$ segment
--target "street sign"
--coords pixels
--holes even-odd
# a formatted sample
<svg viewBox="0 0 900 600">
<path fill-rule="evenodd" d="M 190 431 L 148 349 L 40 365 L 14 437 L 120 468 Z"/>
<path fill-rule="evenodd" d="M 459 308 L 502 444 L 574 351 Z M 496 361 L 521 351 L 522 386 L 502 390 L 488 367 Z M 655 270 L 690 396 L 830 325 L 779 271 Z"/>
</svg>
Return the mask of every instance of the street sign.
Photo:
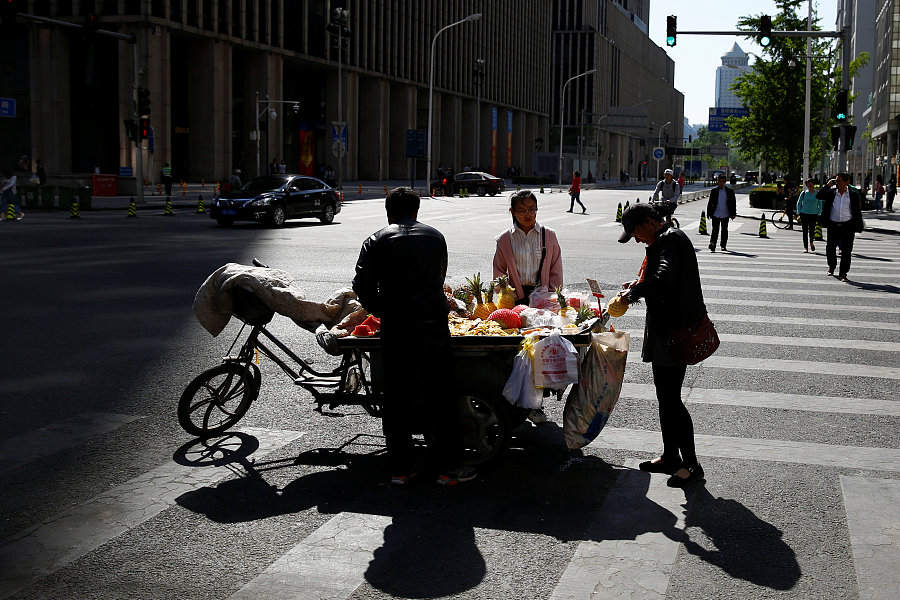
<svg viewBox="0 0 900 600">
<path fill-rule="evenodd" d="M 652 151 L 652 157 L 656 160 L 662 160 L 665 156 L 665 148 L 657 146 Z"/>
<path fill-rule="evenodd" d="M 12 118 L 16 117 L 16 100 L 11 98 L 0 98 L 0 117 L 8 117 Z"/>
<path fill-rule="evenodd" d="M 709 107 L 708 131 L 715 132 L 722 132 L 729 131 L 726 121 L 727 118 L 732 116 L 740 118 L 748 116 L 750 112 L 745 108 L 733 108 Z"/>
<path fill-rule="evenodd" d="M 425 158 L 426 134 L 425 130 L 408 129 L 406 132 L 406 154 L 407 158 Z"/>
<path fill-rule="evenodd" d="M 133 168 L 130 166 L 119 166 L 119 177 L 133 177 Z"/>
<path fill-rule="evenodd" d="M 332 142 L 331 146 L 333 155 L 338 158 L 342 158 L 346 154 L 348 143 L 348 136 L 346 122 L 334 121 L 331 126 L 332 136 Z"/>
</svg>

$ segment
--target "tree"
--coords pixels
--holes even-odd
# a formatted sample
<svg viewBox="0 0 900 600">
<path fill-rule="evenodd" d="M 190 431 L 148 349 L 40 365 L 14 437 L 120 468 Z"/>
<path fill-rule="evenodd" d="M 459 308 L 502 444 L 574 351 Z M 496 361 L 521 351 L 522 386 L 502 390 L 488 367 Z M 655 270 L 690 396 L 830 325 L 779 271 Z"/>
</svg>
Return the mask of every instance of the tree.
<svg viewBox="0 0 900 600">
<path fill-rule="evenodd" d="M 806 38 L 773 36 L 770 45 L 763 48 L 762 56 L 757 56 L 752 69 L 737 78 L 732 88 L 748 109 L 749 117 L 727 119 L 731 135 L 739 147 L 742 157 L 749 160 L 763 159 L 772 168 L 788 174 L 794 182 L 799 180 L 802 167 L 804 123 Z M 831 57 L 831 42 L 814 40 L 811 45 L 812 64 L 811 99 L 810 164 L 814 164 L 829 149 L 818 134 L 825 126 L 824 113 L 828 106 L 828 121 L 832 119 L 830 109 L 839 86 L 833 83 L 840 80 L 840 71 L 835 69 Z M 779 13 L 772 19 L 773 30 L 807 30 L 806 18 L 799 16 L 798 11 L 806 3 L 802 0 L 776 0 Z M 737 28 L 747 31 L 758 31 L 761 15 L 740 17 Z M 851 74 L 868 59 L 868 55 L 858 57 L 851 67 Z M 814 13 L 812 29 L 819 30 L 818 17 Z"/>
</svg>

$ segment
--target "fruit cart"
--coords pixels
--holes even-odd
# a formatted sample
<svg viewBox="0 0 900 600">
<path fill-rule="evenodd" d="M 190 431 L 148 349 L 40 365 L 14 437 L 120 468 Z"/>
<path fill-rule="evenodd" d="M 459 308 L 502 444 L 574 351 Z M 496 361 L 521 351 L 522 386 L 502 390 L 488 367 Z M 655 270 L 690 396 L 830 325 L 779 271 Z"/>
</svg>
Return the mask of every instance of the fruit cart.
<svg viewBox="0 0 900 600">
<path fill-rule="evenodd" d="M 275 314 L 248 292 L 235 291 L 233 312 L 244 324 L 221 363 L 197 376 L 185 389 L 178 403 L 178 421 L 188 433 L 202 437 L 217 435 L 235 426 L 259 395 L 262 375 L 255 359 L 261 354 L 271 360 L 297 385 L 311 392 L 318 411 L 351 405 L 360 406 L 373 416 L 380 417 L 383 404 L 383 390 L 380 355 L 381 341 L 379 337 L 343 337 L 336 341 L 339 364 L 331 370 L 319 370 L 299 356 L 266 328 Z M 483 463 L 497 456 L 509 441 L 512 430 L 525 420 L 528 411 L 509 404 L 501 394 L 524 336 L 518 335 L 500 336 L 452 336 L 451 341 L 455 373 L 448 374 L 447 381 L 458 382 L 456 391 L 467 461 L 472 464 Z M 564 336 L 578 348 L 590 345 L 592 328 L 598 320 L 593 319 Z"/>
</svg>

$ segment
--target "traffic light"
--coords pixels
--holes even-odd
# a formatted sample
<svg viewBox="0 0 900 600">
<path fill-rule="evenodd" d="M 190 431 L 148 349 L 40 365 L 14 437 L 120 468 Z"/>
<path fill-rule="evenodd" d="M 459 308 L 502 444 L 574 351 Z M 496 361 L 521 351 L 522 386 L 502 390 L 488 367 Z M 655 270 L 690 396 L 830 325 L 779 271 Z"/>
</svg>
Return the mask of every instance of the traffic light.
<svg viewBox="0 0 900 600">
<path fill-rule="evenodd" d="M 692 143 L 692 135 L 689 135 L 689 143 Z"/>
<path fill-rule="evenodd" d="M 135 121 L 131 119 L 125 119 L 124 123 L 127 139 L 130 141 L 137 141 L 137 125 Z"/>
<path fill-rule="evenodd" d="M 15 27 L 19 1 L 17 0 L 2 0 L 2 27 L 3 35 L 11 35 Z"/>
<path fill-rule="evenodd" d="M 762 15 L 760 18 L 758 43 L 765 48 L 771 44 L 771 35 L 772 23 L 770 15 Z"/>
<path fill-rule="evenodd" d="M 666 17 L 667 21 L 666 36 L 666 42 L 667 46 L 672 47 L 676 46 L 677 26 L 677 17 L 674 15 L 670 15 Z"/>
<path fill-rule="evenodd" d="M 147 116 L 151 114 L 150 90 L 146 88 L 140 87 L 137 93 L 138 100 L 137 101 L 137 112 L 139 116 Z"/>
<path fill-rule="evenodd" d="M 98 17 L 96 13 L 91 12 L 87 14 L 84 27 L 84 33 L 87 35 L 92 35 L 96 32 L 99 27 Z"/>
<path fill-rule="evenodd" d="M 848 118 L 848 89 L 842 89 L 838 91 L 835 103 L 835 118 L 840 123 L 845 123 Z"/>
<path fill-rule="evenodd" d="M 150 135 L 150 119 L 146 117 L 141 117 L 139 123 L 139 131 L 140 139 L 149 139 Z"/>
<path fill-rule="evenodd" d="M 837 125 L 831 127 L 831 137 L 833 150 L 838 151 L 839 149 L 839 144 L 841 132 L 841 126 Z"/>
<path fill-rule="evenodd" d="M 858 127 L 851 125 L 845 127 L 845 150 L 852 150 L 856 132 Z"/>
</svg>

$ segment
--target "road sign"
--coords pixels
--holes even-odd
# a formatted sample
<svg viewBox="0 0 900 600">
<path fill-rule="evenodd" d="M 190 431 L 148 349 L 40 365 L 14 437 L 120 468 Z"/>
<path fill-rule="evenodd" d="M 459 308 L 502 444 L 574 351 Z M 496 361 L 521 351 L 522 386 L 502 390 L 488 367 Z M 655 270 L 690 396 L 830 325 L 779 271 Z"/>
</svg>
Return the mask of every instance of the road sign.
<svg viewBox="0 0 900 600">
<path fill-rule="evenodd" d="M 119 177 L 131 177 L 134 175 L 132 166 L 119 166 Z"/>
<path fill-rule="evenodd" d="M 16 117 L 16 100 L 11 98 L 0 98 L 0 117 L 8 117 L 12 118 Z"/>
<path fill-rule="evenodd" d="M 652 157 L 656 160 L 662 160 L 665 156 L 665 148 L 657 146 L 652 151 Z"/>
<path fill-rule="evenodd" d="M 425 130 L 408 129 L 406 133 L 406 154 L 407 158 L 425 158 L 426 134 Z"/>
<path fill-rule="evenodd" d="M 729 116 L 739 117 L 739 118 L 748 116 L 750 112 L 745 108 L 733 108 L 709 107 L 708 131 L 715 132 L 721 132 L 730 131 L 725 121 Z"/>
<path fill-rule="evenodd" d="M 332 153 L 336 158 L 341 158 L 346 154 L 348 143 L 348 135 L 346 123 L 339 121 L 335 121 L 331 123 L 332 139 Z"/>
</svg>

